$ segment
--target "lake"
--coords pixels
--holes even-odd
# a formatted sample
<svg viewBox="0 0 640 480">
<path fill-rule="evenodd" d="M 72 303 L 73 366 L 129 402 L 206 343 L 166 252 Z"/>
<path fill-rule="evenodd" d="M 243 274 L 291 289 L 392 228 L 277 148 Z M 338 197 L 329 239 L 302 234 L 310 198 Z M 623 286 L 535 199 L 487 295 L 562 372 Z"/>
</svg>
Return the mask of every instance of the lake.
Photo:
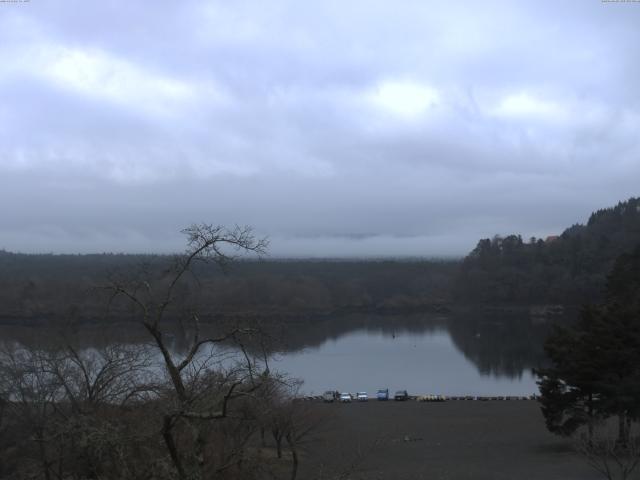
<svg viewBox="0 0 640 480">
<path fill-rule="evenodd" d="M 497 373 L 483 373 L 456 348 L 447 332 L 427 332 L 420 334 L 398 334 L 394 337 L 386 334 L 363 331 L 356 331 L 336 339 L 328 340 L 318 347 L 307 348 L 301 351 L 278 356 L 272 367 L 304 381 L 302 390 L 309 394 L 319 394 L 328 389 L 353 392 L 366 390 L 370 395 L 380 388 L 387 388 L 391 390 L 406 389 L 412 394 L 479 395 L 530 395 L 537 391 L 534 377 L 529 370 L 516 377 Z"/>
<path fill-rule="evenodd" d="M 290 349 L 277 356 L 271 367 L 304 381 L 302 389 L 305 394 L 320 394 L 326 390 L 354 391 L 367 391 L 370 395 L 380 388 L 392 390 L 405 389 L 414 394 L 471 395 L 530 395 L 538 391 L 532 369 L 544 363 L 543 342 L 550 329 L 550 321 L 531 318 L 527 315 L 498 315 L 473 313 L 466 315 L 432 317 L 427 315 L 397 316 L 360 316 L 327 320 L 316 324 L 311 328 L 298 327 L 301 337 L 297 337 Z M 314 339 L 305 345 L 302 339 L 306 337 Z"/>
<path fill-rule="evenodd" d="M 531 318 L 527 313 L 507 314 L 480 310 L 460 314 L 436 315 L 432 314 L 380 315 L 357 314 L 331 317 L 291 319 L 265 324 L 278 339 L 278 352 L 271 361 L 271 368 L 304 381 L 300 393 L 317 395 L 327 390 L 366 391 L 372 396 L 379 388 L 388 388 L 391 392 L 404 388 L 412 394 L 473 395 L 530 395 L 538 391 L 531 369 L 544 365 L 543 343 L 552 325 L 560 319 Z M 149 340 L 146 333 L 133 324 L 117 328 L 105 328 L 98 325 L 73 330 L 73 336 L 82 348 L 92 348 L 115 342 L 135 345 Z M 7 327 L 0 329 L 0 338 L 30 344 L 29 337 L 43 337 L 42 330 Z M 173 330 L 171 348 L 177 352 L 183 351 L 189 343 L 190 334 Z M 53 334 L 46 334 L 45 338 L 54 338 Z"/>
<path fill-rule="evenodd" d="M 391 391 L 406 389 L 412 394 L 475 395 L 529 395 L 538 392 L 531 369 L 543 361 L 542 342 L 548 326 L 536 324 L 525 318 L 510 318 L 488 321 L 473 321 L 457 318 L 424 319 L 374 318 L 368 318 L 367 325 L 346 326 L 344 331 L 323 339 L 318 344 L 278 355 L 270 367 L 305 381 L 301 390 L 307 394 L 320 394 L 326 390 L 365 391 L 372 395 L 380 388 L 387 388 Z"/>
</svg>

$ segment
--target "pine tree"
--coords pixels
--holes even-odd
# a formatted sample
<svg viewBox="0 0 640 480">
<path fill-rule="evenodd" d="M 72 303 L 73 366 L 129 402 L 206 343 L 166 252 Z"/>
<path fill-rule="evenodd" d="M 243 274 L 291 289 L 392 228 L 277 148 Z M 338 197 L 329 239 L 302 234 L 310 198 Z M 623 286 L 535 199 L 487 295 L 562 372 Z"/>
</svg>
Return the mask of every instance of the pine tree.
<svg viewBox="0 0 640 480">
<path fill-rule="evenodd" d="M 640 417 L 640 246 L 633 253 L 619 256 L 608 279 L 606 301 L 603 305 L 584 308 L 577 324 L 571 328 L 559 328 L 546 340 L 545 349 L 552 366 L 537 371 L 542 411 L 549 431 L 563 435 L 569 435 L 584 424 L 588 425 L 590 434 L 595 419 L 617 416 L 619 420 L 618 441 L 623 444 L 627 442 L 629 433 L 628 423 Z"/>
</svg>

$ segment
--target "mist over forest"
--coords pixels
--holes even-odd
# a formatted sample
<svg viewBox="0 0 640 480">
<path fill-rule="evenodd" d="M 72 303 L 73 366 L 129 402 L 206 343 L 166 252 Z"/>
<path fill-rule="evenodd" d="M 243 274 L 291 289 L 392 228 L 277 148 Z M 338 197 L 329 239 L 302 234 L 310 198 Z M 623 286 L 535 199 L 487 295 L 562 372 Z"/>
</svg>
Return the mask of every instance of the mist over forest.
<svg viewBox="0 0 640 480">
<path fill-rule="evenodd" d="M 565 229 L 559 236 L 543 239 L 524 239 L 519 235 L 497 236 L 479 241 L 475 249 L 462 259 L 334 260 L 241 259 L 231 264 L 226 271 L 214 265 L 197 265 L 194 271 L 202 290 L 197 297 L 187 289 L 184 293 L 184 303 L 198 302 L 205 318 L 213 319 L 221 316 L 274 317 L 329 315 L 352 313 L 382 313 L 443 312 L 458 305 L 577 305 L 602 298 L 605 281 L 614 260 L 640 243 L 640 199 L 632 198 L 593 213 L 585 224 L 577 223 Z M 99 289 L 111 276 L 144 270 L 160 272 L 165 269 L 173 257 L 158 255 L 97 254 L 93 255 L 28 255 L 1 251 L 0 256 L 0 317 L 3 323 L 34 324 L 71 317 L 83 322 L 98 322 L 110 315 L 120 321 L 128 319 L 128 312 L 112 305 L 107 315 L 106 300 Z"/>
</svg>

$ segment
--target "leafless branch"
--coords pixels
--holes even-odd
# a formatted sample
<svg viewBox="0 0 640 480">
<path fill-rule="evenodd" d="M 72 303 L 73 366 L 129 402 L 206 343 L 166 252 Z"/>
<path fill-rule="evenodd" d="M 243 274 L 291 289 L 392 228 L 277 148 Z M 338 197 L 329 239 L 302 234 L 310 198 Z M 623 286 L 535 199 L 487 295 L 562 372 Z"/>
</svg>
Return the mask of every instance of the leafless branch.
<svg viewBox="0 0 640 480">
<path fill-rule="evenodd" d="M 608 431 L 605 424 L 590 439 L 587 435 L 581 434 L 574 439 L 574 444 L 576 449 L 590 466 L 608 480 L 625 480 L 629 479 L 640 463 L 640 437 L 632 435 L 625 444 L 620 443 L 616 435 Z"/>
</svg>

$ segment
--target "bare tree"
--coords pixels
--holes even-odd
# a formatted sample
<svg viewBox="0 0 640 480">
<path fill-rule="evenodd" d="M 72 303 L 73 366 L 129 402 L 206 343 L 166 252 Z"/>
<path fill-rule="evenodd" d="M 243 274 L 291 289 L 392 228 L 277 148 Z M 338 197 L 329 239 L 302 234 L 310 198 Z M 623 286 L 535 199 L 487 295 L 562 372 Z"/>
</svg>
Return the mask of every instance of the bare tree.
<svg viewBox="0 0 640 480">
<path fill-rule="evenodd" d="M 285 436 L 287 444 L 292 456 L 292 461 L 291 480 L 296 480 L 300 461 L 300 451 L 304 450 L 313 433 L 317 431 L 319 427 L 326 419 L 318 410 L 311 405 L 296 399 L 291 399 L 289 406 L 289 421 Z"/>
<path fill-rule="evenodd" d="M 63 346 L 49 354 L 46 366 L 47 372 L 56 378 L 64 390 L 67 399 L 74 412 L 81 413 L 103 406 L 123 404 L 149 390 L 151 368 L 153 363 L 150 351 L 142 346 L 128 346 L 120 344 L 111 344 L 99 349 L 87 349 L 80 351 L 69 342 L 65 342 Z"/>
<path fill-rule="evenodd" d="M 184 255 L 176 256 L 168 268 L 159 269 L 157 261 L 141 266 L 135 273 L 112 275 L 104 291 L 108 292 L 113 308 L 128 306 L 150 340 L 150 346 L 110 344 L 102 348 L 79 348 L 68 338 L 47 347 L 7 346 L 0 354 L 0 429 L 9 418 L 19 449 L 6 449 L 0 444 L 0 473 L 6 465 L 14 478 L 73 479 L 121 478 L 129 480 L 148 479 L 250 478 L 265 473 L 265 465 L 256 446 L 256 437 L 267 415 L 280 413 L 282 433 L 292 454 L 293 479 L 297 470 L 299 445 L 308 429 L 299 410 L 293 408 L 293 397 L 280 388 L 286 382 L 270 373 L 268 358 L 272 340 L 261 333 L 261 326 L 244 320 L 224 325 L 206 326 L 216 334 L 205 334 L 193 292 L 200 286 L 199 277 L 208 262 L 225 269 L 236 253 L 265 253 L 266 241 L 254 237 L 249 228 L 228 229 L 207 225 L 195 225 L 185 230 L 189 245 Z M 180 327 L 187 338 L 186 347 L 178 348 L 174 345 L 176 327 Z"/>
<path fill-rule="evenodd" d="M 259 388 L 260 380 L 269 372 L 257 372 L 258 364 L 250 358 L 242 346 L 245 338 L 257 333 L 240 325 L 232 326 L 216 336 L 202 336 L 200 316 L 196 308 L 184 304 L 184 288 L 198 286 L 196 263 L 213 263 L 225 269 L 236 253 L 265 254 L 267 240 L 255 238 L 250 227 L 228 229 L 221 226 L 201 224 L 191 226 L 183 231 L 187 237 L 187 249 L 183 255 L 175 257 L 173 265 L 158 277 L 150 278 L 148 271 L 143 269 L 136 278 L 113 278 L 107 289 L 111 292 L 112 301 L 123 297 L 133 306 L 137 320 L 147 332 L 161 355 L 170 386 L 165 392 L 165 405 L 161 433 L 173 465 L 180 479 L 202 478 L 207 462 L 205 458 L 207 422 L 229 417 L 231 401 L 251 394 Z M 221 346 L 233 342 L 246 355 L 230 369 L 219 368 L 213 373 L 210 361 Z M 172 321 L 187 324 L 192 334 L 190 343 L 184 352 L 171 351 L 166 324 Z"/>
<path fill-rule="evenodd" d="M 621 442 L 618 436 L 605 422 L 601 424 L 597 430 L 589 435 L 582 433 L 576 436 L 574 442 L 576 450 L 580 453 L 589 465 L 603 476 L 606 480 L 625 480 L 629 479 L 640 463 L 640 436 L 636 435 L 629 435 L 625 442 Z"/>
<path fill-rule="evenodd" d="M 54 478 L 53 466 L 55 462 L 50 449 L 50 438 L 51 426 L 54 420 L 55 405 L 63 396 L 60 384 L 52 375 L 46 373 L 46 358 L 42 353 L 31 351 L 14 344 L 3 344 L 0 353 L 0 366 L 8 400 L 6 405 L 8 416 L 14 420 L 13 431 L 17 434 L 15 439 L 19 449 L 24 449 L 23 460 L 18 467 L 24 476 L 40 474 L 47 480 Z"/>
<path fill-rule="evenodd" d="M 47 346 L 30 347 L 14 344 L 3 344 L 0 353 L 0 384 L 5 392 L 8 423 L 6 434 L 11 436 L 16 448 L 1 448 L 0 453 L 0 465 L 9 465 L 11 478 L 43 478 L 48 479 L 105 477 L 128 479 L 141 478 L 139 470 L 151 470 L 143 455 L 137 455 L 133 445 L 148 445 L 150 436 L 155 432 L 145 426 L 140 413 L 145 410 L 138 407 L 135 415 L 130 415 L 130 406 L 134 401 L 135 393 L 143 390 L 149 363 L 142 350 L 115 345 L 99 350 L 79 350 L 68 343 L 60 344 L 49 342 Z"/>
</svg>

